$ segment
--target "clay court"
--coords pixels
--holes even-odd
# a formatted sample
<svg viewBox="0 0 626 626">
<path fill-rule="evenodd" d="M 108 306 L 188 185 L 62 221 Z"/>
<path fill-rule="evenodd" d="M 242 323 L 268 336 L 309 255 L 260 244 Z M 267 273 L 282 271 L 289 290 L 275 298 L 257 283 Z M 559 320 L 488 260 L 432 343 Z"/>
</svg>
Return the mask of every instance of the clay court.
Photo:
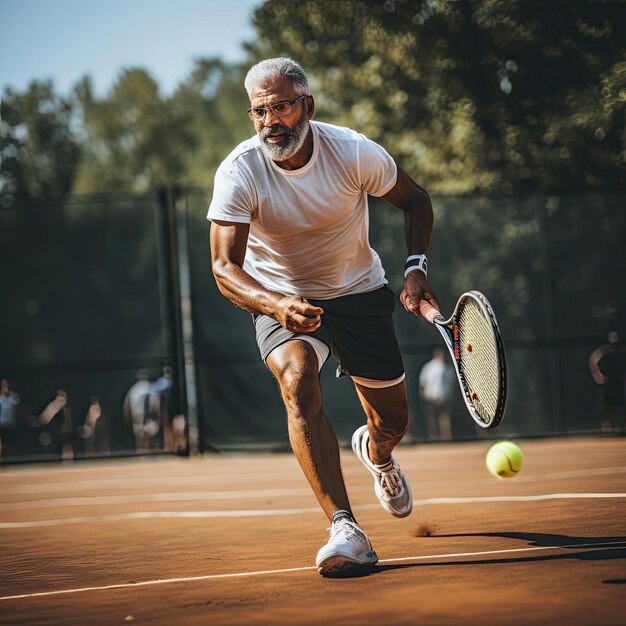
<svg viewBox="0 0 626 626">
<path fill-rule="evenodd" d="M 348 449 L 343 452 L 343 464 L 357 519 L 366 529 L 381 561 L 370 575 L 351 579 L 322 579 L 313 565 L 316 552 L 325 541 L 327 524 L 291 454 L 220 454 L 188 459 L 165 457 L 3 468 L 0 477 L 3 504 L 1 518 L 0 623 L 5 624 L 287 624 L 483 624 L 492 619 L 508 624 L 625 624 L 626 596 L 626 439 L 602 437 L 521 441 L 526 466 L 516 478 L 492 479 L 483 465 L 488 442 L 399 447 L 397 455 L 413 484 L 415 507 L 411 516 L 401 521 L 386 515 L 374 498 L 370 476 Z"/>
</svg>

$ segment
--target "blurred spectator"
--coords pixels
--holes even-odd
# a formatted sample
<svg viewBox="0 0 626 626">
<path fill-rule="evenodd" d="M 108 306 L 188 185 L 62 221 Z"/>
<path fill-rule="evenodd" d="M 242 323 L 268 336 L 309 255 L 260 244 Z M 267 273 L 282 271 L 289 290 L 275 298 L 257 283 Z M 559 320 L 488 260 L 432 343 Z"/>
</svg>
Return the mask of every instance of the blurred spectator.
<svg viewBox="0 0 626 626">
<path fill-rule="evenodd" d="M 145 428 L 146 418 L 149 412 L 149 406 L 151 386 L 147 374 L 144 370 L 140 370 L 137 374 L 137 381 L 131 386 L 126 395 L 123 405 L 123 413 L 124 417 L 132 426 L 134 435 L 136 451 L 145 451 L 148 447 L 148 441 L 149 435 Z"/>
<path fill-rule="evenodd" d="M 39 416 L 37 422 L 39 427 L 37 437 L 39 447 L 47 453 L 59 458 L 69 458 L 73 457 L 72 442 L 72 424 L 69 410 L 67 394 L 65 390 L 61 389 L 56 392 L 55 398 L 50 401 Z"/>
<path fill-rule="evenodd" d="M 420 395 L 428 404 L 427 424 L 428 440 L 452 440 L 452 435 L 450 413 L 450 400 L 454 382 L 454 372 L 452 367 L 448 364 L 445 350 L 437 347 L 433 352 L 433 358 L 423 366 L 419 377 Z"/>
<path fill-rule="evenodd" d="M 15 456 L 17 452 L 16 448 L 18 436 L 18 408 L 20 401 L 20 396 L 10 388 L 9 380 L 3 379 L 0 382 L 0 454 L 3 461 L 10 457 Z"/>
<path fill-rule="evenodd" d="M 602 407 L 601 430 L 605 432 L 616 432 L 623 431 L 626 426 L 625 393 L 626 377 L 626 345 L 620 341 L 618 333 L 613 331 L 608 334 L 608 344 L 599 347 L 593 351 L 589 358 L 589 368 L 594 381 L 602 387 Z"/>
<path fill-rule="evenodd" d="M 101 404 L 98 398 L 92 397 L 85 415 L 84 422 L 79 427 L 77 431 L 80 451 L 81 455 L 90 455 L 96 453 L 102 453 L 109 452 L 109 441 L 108 424 L 103 412 Z"/>
<path fill-rule="evenodd" d="M 163 430 L 163 446 L 165 450 L 183 452 L 186 446 L 185 435 L 185 417 L 179 413 L 177 403 L 175 399 L 173 383 L 173 369 L 169 366 L 164 366 L 162 376 L 151 384 L 149 406 L 150 406 L 149 417 L 157 422 Z"/>
</svg>

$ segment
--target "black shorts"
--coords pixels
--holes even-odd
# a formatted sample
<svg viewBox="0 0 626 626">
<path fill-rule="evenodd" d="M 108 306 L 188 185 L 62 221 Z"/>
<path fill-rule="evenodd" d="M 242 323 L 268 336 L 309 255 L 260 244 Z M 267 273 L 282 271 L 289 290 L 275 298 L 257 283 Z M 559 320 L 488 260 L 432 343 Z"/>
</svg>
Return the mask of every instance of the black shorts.
<svg viewBox="0 0 626 626">
<path fill-rule="evenodd" d="M 395 333 L 392 314 L 395 308 L 395 296 L 388 287 L 384 286 L 374 291 L 324 300 L 306 299 L 312 304 L 324 309 L 321 319 L 321 326 L 313 333 L 294 333 L 286 329 L 271 317 L 260 315 L 253 315 L 258 346 L 264 362 L 272 350 L 290 340 L 300 337 L 314 337 L 324 342 L 339 362 L 339 372 L 343 374 L 381 381 L 397 379 L 405 373 L 400 351 Z"/>
</svg>

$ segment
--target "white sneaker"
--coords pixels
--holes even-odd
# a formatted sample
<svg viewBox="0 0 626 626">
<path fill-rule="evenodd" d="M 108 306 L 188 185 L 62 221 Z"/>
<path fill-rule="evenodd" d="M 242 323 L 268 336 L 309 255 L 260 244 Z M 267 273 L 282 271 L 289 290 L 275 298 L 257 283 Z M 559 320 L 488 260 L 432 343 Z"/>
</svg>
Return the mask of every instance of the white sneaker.
<svg viewBox="0 0 626 626">
<path fill-rule="evenodd" d="M 398 464 L 392 456 L 390 471 L 381 472 L 369 458 L 368 444 L 370 439 L 367 424 L 354 431 L 352 439 L 352 448 L 359 459 L 373 476 L 375 481 L 375 492 L 383 508 L 393 516 L 401 518 L 408 516 L 412 512 L 413 500 L 412 493 L 408 480 Z"/>
<path fill-rule="evenodd" d="M 377 563 L 378 559 L 365 532 L 355 523 L 346 518 L 342 518 L 334 522 L 329 530 L 330 536 L 328 543 L 319 550 L 316 560 L 319 575 L 333 577 L 349 576 L 366 570 L 372 567 Z"/>
</svg>

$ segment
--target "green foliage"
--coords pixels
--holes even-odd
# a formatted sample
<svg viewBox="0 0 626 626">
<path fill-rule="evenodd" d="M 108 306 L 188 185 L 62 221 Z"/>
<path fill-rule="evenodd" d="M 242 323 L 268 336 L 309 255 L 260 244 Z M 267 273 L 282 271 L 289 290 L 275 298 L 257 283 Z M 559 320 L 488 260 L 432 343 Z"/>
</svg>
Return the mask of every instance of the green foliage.
<svg viewBox="0 0 626 626">
<path fill-rule="evenodd" d="M 352 125 L 389 148 L 404 166 L 431 190 L 456 193 L 483 190 L 515 191 L 596 188 L 623 184 L 626 89 L 624 83 L 626 5 L 619 2 L 541 2 L 537 0 L 464 0 L 458 3 L 441 0 L 390 0 L 384 1 L 325 0 L 269 0 L 256 11 L 255 22 L 261 38 L 258 49 L 267 55 L 290 55 L 311 72 L 321 116 L 336 123 Z"/>
<path fill-rule="evenodd" d="M 52 83 L 33 81 L 23 94 L 10 89 L 5 90 L 1 104 L 0 139 L 0 153 L 2 157 L 0 176 L 0 191 L 9 195 L 17 202 L 24 202 L 35 197 L 63 197 L 70 191 L 80 156 L 80 148 L 73 135 L 72 126 L 75 120 L 75 107 L 72 99 L 58 96 L 54 91 Z"/>
<path fill-rule="evenodd" d="M 145 70 L 137 69 L 123 71 L 108 95 L 102 99 L 94 98 L 89 81 L 85 79 L 76 90 L 83 113 L 84 127 L 84 155 L 74 189 L 79 192 L 118 190 L 140 192 L 165 184 L 179 184 L 205 187 L 210 184 L 213 172 L 223 157 L 242 136 L 246 98 L 239 80 L 240 72 L 215 59 L 198 59 L 188 78 L 182 82 L 171 97 L 162 97 L 155 81 Z"/>
<path fill-rule="evenodd" d="M 253 132 L 245 112 L 249 105 L 243 86 L 245 70 L 238 66 L 229 66 L 217 59 L 197 59 L 190 75 L 179 87 L 169 102 L 178 123 L 185 127 L 186 131 L 194 140 L 193 150 L 188 150 L 180 156 L 184 167 L 184 182 L 192 186 L 205 188 L 212 185 L 213 175 L 219 164 L 234 147 Z"/>
<path fill-rule="evenodd" d="M 125 69 L 105 97 L 96 97 L 87 77 L 68 96 L 58 96 L 49 82 L 33 82 L 23 94 L 9 89 L 3 94 L 0 145 L 2 152 L 2 191 L 22 198 L 113 190 L 139 192 L 168 183 L 209 187 L 215 167 L 236 143 L 253 132 L 244 113 L 247 103 L 242 83 L 246 68 L 258 58 L 284 54 L 296 58 L 310 74 L 320 119 L 354 127 L 383 144 L 412 175 L 435 193 L 560 191 L 622 187 L 626 150 L 626 4 L 617 1 L 543 2 L 536 0 L 384 0 L 267 0 L 255 13 L 259 41 L 248 45 L 249 61 L 243 66 L 230 66 L 217 59 L 197 59 L 189 74 L 170 97 L 162 95 L 155 80 L 143 69 Z"/>
<path fill-rule="evenodd" d="M 104 191 L 117 190 L 141 192 L 158 183 L 178 182 L 183 172 L 181 155 L 193 146 L 193 139 L 186 131 L 185 123 L 179 124 L 172 108 L 160 96 L 157 83 L 144 69 L 132 69 L 123 71 L 108 95 L 102 101 L 94 98 L 89 80 L 85 79 L 77 86 L 76 93 L 83 114 L 84 134 L 84 155 L 74 188 L 76 192 Z"/>
<path fill-rule="evenodd" d="M 0 149 L 2 153 L 2 193 L 18 204 L 29 198 L 65 197 L 69 193 L 129 192 L 140 193 L 169 183 L 207 188 L 212 182 L 213 174 L 219 163 L 232 148 L 252 132 L 245 111 L 248 105 L 243 85 L 244 69 L 227 65 L 216 59 L 197 59 L 191 73 L 169 98 L 162 95 L 155 80 L 144 69 L 129 69 L 122 71 L 110 91 L 103 97 L 95 96 L 89 78 L 81 79 L 69 97 L 60 97 L 54 93 L 52 84 L 34 82 L 24 94 L 7 89 L 2 102 L 2 122 L 0 128 Z"/>
</svg>

